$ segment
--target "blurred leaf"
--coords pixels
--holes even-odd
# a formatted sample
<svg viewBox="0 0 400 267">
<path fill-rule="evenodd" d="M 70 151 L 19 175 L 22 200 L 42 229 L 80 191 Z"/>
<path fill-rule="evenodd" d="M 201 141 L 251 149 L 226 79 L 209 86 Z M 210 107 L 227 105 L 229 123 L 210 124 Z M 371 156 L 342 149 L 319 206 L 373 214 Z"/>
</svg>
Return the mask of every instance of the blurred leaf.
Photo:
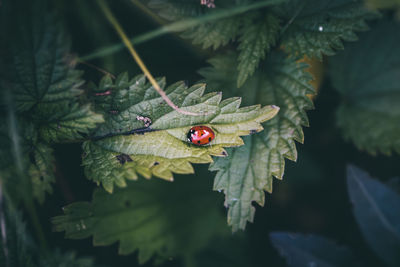
<svg viewBox="0 0 400 267">
<path fill-rule="evenodd" d="M 369 245 L 381 258 L 384 261 L 391 266 L 399 266 L 400 262 L 400 215 L 398 211 L 400 204 L 400 195 L 385 185 L 376 180 L 372 179 L 366 172 L 350 164 L 347 168 L 347 180 L 349 195 L 354 207 L 354 214 L 362 232 L 364 237 Z"/>
<path fill-rule="evenodd" d="M 372 9 L 393 9 L 397 11 L 397 16 L 400 17 L 400 0 L 365 0 L 367 7 L 371 8 Z"/>
<path fill-rule="evenodd" d="M 271 47 L 275 45 L 276 39 L 279 29 L 279 21 L 275 16 L 268 14 L 265 16 L 258 14 L 256 20 L 250 19 L 247 20 L 243 28 L 239 41 L 240 43 L 238 47 L 239 52 L 238 63 L 239 61 L 237 68 L 239 73 L 238 74 L 237 87 L 241 87 L 248 77 L 254 73 L 259 64 L 260 60 L 264 60 L 266 52 L 268 52 Z"/>
<path fill-rule="evenodd" d="M 233 231 L 245 228 L 247 221 L 253 222 L 255 209 L 251 202 L 255 201 L 260 205 L 264 204 L 264 190 L 272 193 L 272 184 L 273 176 L 282 179 L 285 164 L 284 157 L 294 161 L 298 158 L 294 140 L 301 142 L 304 140 L 302 126 L 308 126 L 308 121 L 305 110 L 313 107 L 312 102 L 306 95 L 315 92 L 310 84 L 311 76 L 303 70 L 308 66 L 303 63 L 297 63 L 294 59 L 288 58 L 281 52 L 275 52 L 270 54 L 266 61 L 261 67 L 236 93 L 243 91 L 245 95 L 244 101 L 248 103 L 260 102 L 267 105 L 278 105 L 280 110 L 276 117 L 263 124 L 265 130 L 261 133 L 244 138 L 246 144 L 239 148 L 228 151 L 229 157 L 225 158 L 217 158 L 214 163 L 210 166 L 210 170 L 218 172 L 215 178 L 214 190 L 223 190 L 225 194 L 225 206 L 229 207 L 228 214 L 228 224 L 232 226 Z M 209 60 L 213 67 L 203 69 L 199 72 L 205 77 L 211 88 L 236 88 L 236 55 L 230 54 Z"/>
<path fill-rule="evenodd" d="M 94 263 L 93 259 L 88 257 L 82 257 L 78 258 L 75 252 L 67 252 L 63 253 L 59 250 L 57 248 L 54 252 L 50 253 L 44 257 L 40 260 L 40 267 L 91 267 L 95 266 Z"/>
<path fill-rule="evenodd" d="M 59 142 L 74 141 L 79 139 L 98 123 L 103 121 L 102 117 L 92 111 L 89 104 L 79 104 L 77 97 L 84 92 L 80 88 L 83 82 L 80 77 L 82 72 L 75 70 L 68 60 L 69 44 L 63 29 L 53 13 L 46 8 L 46 1 L 39 1 L 34 4 L 27 1 L 16 0 L 13 4 L 7 4 L 10 9 L 7 15 L 9 27 L 6 32 L 6 43 L 0 46 L 6 48 L 1 51 L 2 59 L 0 63 L 0 88 L 9 90 L 13 95 L 17 112 L 22 113 L 39 126 L 41 135 L 44 140 Z"/>
<path fill-rule="evenodd" d="M 121 74 L 114 83 L 106 77 L 101 82 L 99 87 L 94 89 L 97 92 L 111 92 L 107 95 L 96 96 L 97 106 L 104 115 L 106 123 L 101 125 L 96 132 L 95 141 L 88 141 L 83 144 L 85 154 L 83 160 L 87 177 L 91 180 L 101 183 L 107 191 L 112 192 L 114 183 L 121 187 L 126 186 L 125 179 L 137 179 L 137 172 L 148 179 L 152 175 L 169 180 L 173 179 L 172 172 L 184 174 L 193 173 L 193 169 L 190 163 L 209 163 L 213 161 L 210 155 L 221 156 L 227 156 L 223 147 L 239 146 L 244 143 L 239 136 L 247 135 L 251 132 L 257 132 L 263 129 L 260 123 L 272 118 L 278 111 L 278 107 L 270 106 L 260 107 L 260 105 L 240 108 L 241 98 L 231 98 L 221 101 L 221 93 L 211 93 L 203 96 L 206 84 L 197 84 L 189 88 L 182 82 L 175 83 L 164 90 L 173 102 L 184 110 L 199 113 L 206 112 L 206 115 L 196 116 L 185 116 L 172 109 L 158 94 L 142 75 L 129 80 L 126 74 Z M 200 147 L 189 143 L 187 139 L 187 134 L 193 125 L 205 125 L 212 128 L 216 135 L 209 145 Z M 149 119 L 149 126 L 137 116 Z M 161 87 L 165 87 L 165 80 L 160 80 Z"/>
<path fill-rule="evenodd" d="M 96 189 L 91 203 L 85 202 L 74 203 L 64 208 L 65 215 L 56 217 L 52 219 L 56 231 L 65 231 L 67 238 L 79 239 L 93 236 L 93 244 L 97 246 L 109 245 L 119 240 L 119 253 L 124 255 L 139 250 L 139 262 L 144 263 L 155 255 L 165 258 L 179 256 L 188 257 L 206 245 L 213 236 L 223 233 L 224 225 L 222 217 L 215 204 L 217 200 L 215 195 L 205 188 L 205 180 L 199 177 L 192 176 L 179 178 L 175 183 L 169 183 L 159 180 L 147 181 L 142 179 L 123 189 L 118 188 L 112 195 L 101 189 Z"/>
<path fill-rule="evenodd" d="M 337 49 L 343 49 L 343 41 L 353 41 L 357 40 L 356 31 L 364 31 L 368 29 L 365 21 L 376 17 L 376 13 L 365 8 L 363 0 L 338 0 L 334 1 L 326 0 L 313 0 L 309 1 L 295 0 L 291 0 L 275 9 L 276 13 L 285 23 L 282 40 L 282 44 L 289 53 L 295 55 L 322 58 L 322 55 L 333 55 Z"/>
<path fill-rule="evenodd" d="M 353 141 L 358 148 L 373 154 L 379 152 L 389 155 L 393 150 L 400 154 L 400 141 L 399 137 L 400 131 L 400 51 L 397 47 L 400 41 L 400 24 L 386 21 L 379 24 L 371 31 L 363 35 L 358 42 L 351 45 L 342 53 L 331 59 L 330 66 L 332 81 L 335 88 L 341 93 L 343 100 L 337 112 L 337 123 L 342 130 L 345 138 Z"/>
<path fill-rule="evenodd" d="M 29 174 L 32 180 L 32 188 L 34 197 L 37 198 L 40 203 L 44 202 L 46 192 L 50 194 L 54 191 L 53 190 L 51 184 L 55 182 L 54 168 L 55 168 L 54 162 L 53 149 L 44 144 L 39 143 L 35 147 L 33 153 L 32 151 L 33 156 L 32 156 L 34 163 L 30 165 L 29 170 Z"/>
<path fill-rule="evenodd" d="M 0 187 L 0 222 L 1 226 L 0 247 L 0 266 L 5 267 L 67 267 L 90 267 L 94 266 L 93 260 L 89 258 L 77 258 L 74 252 L 63 253 L 59 250 L 51 251 L 40 250 L 38 246 L 34 242 L 30 234 L 27 230 L 22 218 L 22 213 L 19 212 L 12 207 L 9 200 L 2 195 L 1 186 Z"/>
<path fill-rule="evenodd" d="M 326 238 L 314 235 L 307 235 L 283 232 L 274 232 L 270 234 L 270 239 L 273 245 L 286 260 L 289 267 L 313 267 L 315 266 L 322 267 L 358 266 L 350 250 L 345 247 L 339 246 L 334 242 Z"/>
<path fill-rule="evenodd" d="M 9 267 L 34 267 L 38 266 L 34 263 L 36 255 L 36 249 L 31 238 L 26 229 L 26 225 L 22 220 L 22 215 L 13 208 L 10 207 L 5 201 L 3 193 L 0 184 L 0 222 L 1 226 L 0 259 L 0 266 Z"/>
</svg>

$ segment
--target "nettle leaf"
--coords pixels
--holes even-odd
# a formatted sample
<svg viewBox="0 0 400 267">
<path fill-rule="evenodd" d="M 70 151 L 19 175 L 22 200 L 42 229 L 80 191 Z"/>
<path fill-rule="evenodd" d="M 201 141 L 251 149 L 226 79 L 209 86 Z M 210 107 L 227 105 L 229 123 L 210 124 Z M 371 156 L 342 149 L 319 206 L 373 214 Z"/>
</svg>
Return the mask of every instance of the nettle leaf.
<svg viewBox="0 0 400 267">
<path fill-rule="evenodd" d="M 274 232 L 270 234 L 270 238 L 273 245 L 286 260 L 288 266 L 293 267 L 319 266 L 330 267 L 359 266 L 353 254 L 347 247 L 341 246 L 330 240 L 320 236 L 281 232 Z"/>
<path fill-rule="evenodd" d="M 239 89 L 246 93 L 245 103 L 257 101 L 267 105 L 271 104 L 278 105 L 280 109 L 279 113 L 270 121 L 263 123 L 264 132 L 244 138 L 245 145 L 228 151 L 229 157 L 225 158 L 216 158 L 215 162 L 210 166 L 210 170 L 217 172 L 214 183 L 214 190 L 223 190 L 225 194 L 225 204 L 228 208 L 228 224 L 232 226 L 233 231 L 245 228 L 247 221 L 253 222 L 255 210 L 253 201 L 263 206 L 265 197 L 264 190 L 272 193 L 272 184 L 273 176 L 282 180 L 285 163 L 285 157 L 296 162 L 297 154 L 294 139 L 302 143 L 304 139 L 302 126 L 308 126 L 308 121 L 305 110 L 313 108 L 313 104 L 306 94 L 313 94 L 314 90 L 310 84 L 311 76 L 305 69 L 308 64 L 296 62 L 294 59 L 286 58 L 282 52 L 274 52 L 269 55 L 267 59 L 251 78 Z M 211 88 L 234 88 L 235 81 L 233 77 L 235 77 L 236 56 L 231 54 L 209 60 L 213 67 L 204 69 L 199 72 L 205 77 Z"/>
<path fill-rule="evenodd" d="M 400 108 L 398 104 L 400 100 L 400 51 L 395 49 L 400 41 L 400 36 L 392 33 L 400 31 L 400 24 L 392 22 L 382 22 L 371 31 L 361 36 L 360 41 L 350 46 L 342 53 L 331 59 L 330 69 L 333 85 L 340 93 L 344 99 L 337 112 L 337 122 L 342 131 L 345 138 L 352 141 L 360 149 L 375 154 L 379 152 L 390 155 L 393 150 L 400 154 L 400 141 L 398 137 L 400 133 Z"/>
<path fill-rule="evenodd" d="M 295 55 L 322 58 L 322 55 L 334 55 L 336 50 L 343 49 L 343 41 L 353 41 L 358 40 L 355 32 L 367 30 L 366 20 L 378 17 L 375 12 L 367 9 L 363 0 L 339 0 L 335 1 L 325 0 L 314 0 L 308 1 L 296 0 L 292 0 L 276 9 L 276 13 L 282 20 L 288 22 L 282 33 L 282 44 L 289 53 Z"/>
<path fill-rule="evenodd" d="M 92 201 L 74 203 L 64 208 L 65 215 L 59 216 L 52 219 L 56 231 L 65 231 L 66 238 L 79 239 L 93 236 L 93 245 L 98 246 L 111 245 L 119 240 L 119 253 L 124 255 L 139 250 L 138 256 L 140 264 L 146 262 L 154 256 L 164 259 L 172 257 L 189 257 L 202 248 L 214 237 L 228 232 L 223 231 L 225 225 L 222 217 L 215 204 L 218 200 L 213 192 L 206 190 L 208 182 L 199 176 L 182 177 L 174 183 L 166 183 L 159 180 L 149 181 L 142 179 L 123 189 L 117 188 L 112 195 L 101 189 L 95 190 Z"/>
<path fill-rule="evenodd" d="M 234 40 L 237 35 L 242 24 L 242 16 L 232 16 L 227 18 L 205 22 L 199 25 L 190 28 L 184 31 L 181 35 L 184 38 L 192 40 L 193 44 L 200 45 L 204 49 L 212 47 L 214 49 L 227 45 L 230 41 Z M 200 1 L 189 1 L 171 0 L 165 1 L 153 0 L 149 2 L 149 6 L 157 10 L 160 16 L 168 20 L 176 21 L 178 20 L 196 17 L 221 10 L 225 8 L 238 4 L 233 1 L 221 1 L 217 4 L 217 8 L 208 8 L 204 5 L 200 5 Z"/>
<path fill-rule="evenodd" d="M 83 72 L 77 70 L 68 62 L 69 44 L 62 27 L 51 12 L 47 12 L 43 1 L 22 9 L 17 5 L 24 6 L 25 1 L 18 1 L 9 11 L 9 25 L 14 26 L 7 29 L 7 42 L 4 46 L 3 59 L 0 63 L 0 87 L 8 89 L 13 95 L 18 113 L 24 112 L 24 115 L 28 116 L 38 125 L 41 136 L 44 140 L 51 142 L 60 142 L 73 141 L 80 139 L 99 123 L 103 121 L 101 115 L 94 113 L 88 104 L 84 105 L 80 104 L 77 97 L 84 92 L 80 89 L 84 81 L 80 78 Z"/>
<path fill-rule="evenodd" d="M 33 196 L 39 200 L 40 204 L 44 202 L 46 192 L 50 194 L 54 191 L 53 190 L 51 184 L 55 182 L 55 178 L 54 171 L 55 167 L 54 162 L 53 149 L 48 146 L 40 143 L 35 145 L 32 155 L 33 164 L 30 165 L 29 170 L 29 174 L 32 180 L 32 184 Z"/>
<path fill-rule="evenodd" d="M 153 175 L 168 180 L 173 180 L 172 172 L 183 174 L 194 172 L 190 163 L 212 163 L 211 155 L 218 156 L 227 156 L 223 147 L 241 146 L 243 142 L 240 136 L 261 131 L 263 129 L 260 123 L 270 119 L 278 112 L 279 108 L 275 106 L 268 106 L 262 107 L 258 105 L 240 108 L 241 98 L 231 98 L 221 101 L 222 93 L 211 93 L 204 95 L 205 84 L 196 84 L 189 88 L 182 82 L 175 83 L 164 90 L 173 102 L 184 110 L 198 113 L 207 112 L 200 116 L 186 116 L 179 113 L 166 104 L 150 84 L 146 80 L 143 75 L 137 76 L 129 81 L 126 74 L 121 74 L 113 84 L 109 78 L 103 79 L 99 87 L 94 89 L 95 93 L 98 108 L 104 115 L 106 122 L 100 126 L 92 140 L 84 143 L 84 152 L 83 163 L 87 177 L 91 180 L 101 183 L 107 191 L 112 192 L 114 183 L 119 186 L 125 186 L 125 179 L 137 179 L 137 173 L 147 178 Z M 201 147 L 192 144 L 187 141 L 187 134 L 193 125 L 204 125 L 212 128 L 215 133 L 215 138 L 209 145 Z M 161 79 L 160 84 L 165 88 L 165 81 Z"/>
<path fill-rule="evenodd" d="M 381 259 L 391 266 L 399 266 L 400 262 L 400 216 L 398 212 L 398 208 L 400 204 L 400 195 L 389 187 L 378 181 L 371 178 L 369 174 L 355 166 L 349 165 L 347 168 L 347 182 L 350 199 L 354 206 L 354 215 L 359 225 L 365 239 L 369 245 Z"/>
<path fill-rule="evenodd" d="M 242 30 L 240 39 L 239 40 L 240 43 L 238 49 L 239 51 L 238 64 L 237 68 L 239 73 L 238 74 L 237 86 L 241 87 L 248 77 L 252 75 L 259 64 L 260 60 L 265 59 L 265 54 L 269 51 L 270 47 L 275 45 L 276 38 L 280 28 L 279 21 L 275 16 L 268 14 L 265 17 L 257 13 L 255 20 L 251 19 L 246 20 L 246 22 Z"/>
<path fill-rule="evenodd" d="M 194 27 L 182 33 L 182 37 L 192 40 L 193 44 L 197 45 L 201 45 L 203 49 L 206 49 L 212 47 L 214 50 L 220 47 L 228 44 L 229 42 L 234 40 L 238 33 L 241 25 L 241 17 L 234 16 L 236 17 L 230 17 L 225 19 L 221 19 L 217 21 L 206 22 L 206 23 Z"/>
</svg>

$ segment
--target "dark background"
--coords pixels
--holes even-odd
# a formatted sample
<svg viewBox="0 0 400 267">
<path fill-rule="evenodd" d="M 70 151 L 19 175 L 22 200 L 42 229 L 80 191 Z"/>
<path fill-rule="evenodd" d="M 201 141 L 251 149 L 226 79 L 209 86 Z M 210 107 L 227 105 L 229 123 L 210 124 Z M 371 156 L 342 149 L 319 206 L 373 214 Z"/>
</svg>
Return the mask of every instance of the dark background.
<svg viewBox="0 0 400 267">
<path fill-rule="evenodd" d="M 295 164 L 287 159 L 283 182 L 275 179 L 273 194 L 266 194 L 266 203 L 264 207 L 256 206 L 255 223 L 249 223 L 245 231 L 229 235 L 226 239 L 213 242 L 221 252 L 216 252 L 211 247 L 199 254 L 199 261 L 206 263 L 208 258 L 223 257 L 225 248 L 229 256 L 245 258 L 249 266 L 285 266 L 285 262 L 271 245 L 269 239 L 269 233 L 273 231 L 285 231 L 318 234 L 337 241 L 341 245 L 347 245 L 363 263 L 363 266 L 380 266 L 381 262 L 367 246 L 363 239 L 353 216 L 345 182 L 345 164 L 352 163 L 384 181 L 400 173 L 399 156 L 372 156 L 356 149 L 354 145 L 343 140 L 335 122 L 335 111 L 341 99 L 332 87 L 325 70 L 323 81 L 315 101 L 315 110 L 309 111 L 310 128 L 304 128 L 305 136 L 305 144 L 297 144 L 299 160 Z M 110 266 L 137 266 L 137 252 L 125 257 L 117 254 L 117 244 L 106 247 L 92 247 L 92 239 L 78 240 L 68 240 L 63 238 L 63 233 L 55 233 L 51 231 L 50 217 L 62 214 L 61 207 L 75 201 L 89 201 L 96 185 L 84 177 L 81 165 L 81 144 L 56 145 L 57 173 L 57 181 L 54 193 L 48 197 L 40 212 L 40 218 L 51 244 L 64 250 L 76 250 L 80 256 L 93 256 L 98 263 Z M 136 46 L 138 51 L 154 76 L 166 76 L 168 84 L 185 79 L 190 85 L 202 78 L 196 73 L 199 68 L 207 66 L 206 59 L 216 52 L 191 45 L 189 41 L 180 39 L 177 35 L 167 35 Z M 65 18 L 67 31 L 71 34 L 72 46 L 71 51 L 80 55 L 85 55 L 102 46 L 119 42 L 118 38 L 93 1 L 77 1 L 57 1 L 56 7 Z M 159 27 L 157 23 L 128 1 L 112 1 L 112 10 L 131 37 Z M 131 75 L 140 74 L 139 68 L 125 49 L 117 53 L 89 62 L 114 74 L 126 71 Z M 215 174 L 207 171 L 207 166 L 196 165 L 197 175 L 208 182 L 204 184 L 206 190 L 212 190 L 213 179 Z M 79 64 L 78 68 L 85 70 L 85 80 L 98 81 L 103 75 L 96 70 L 83 64 Z M 223 204 L 224 194 L 216 192 L 221 200 L 221 212 L 227 214 Z M 176 266 L 180 264 L 177 258 L 162 265 L 165 266 Z M 191 179 L 191 176 L 175 175 L 177 179 Z M 151 261 L 143 266 L 153 266 Z M 226 245 L 238 247 L 231 249 Z M 327 57 L 324 61 L 326 67 Z"/>
</svg>

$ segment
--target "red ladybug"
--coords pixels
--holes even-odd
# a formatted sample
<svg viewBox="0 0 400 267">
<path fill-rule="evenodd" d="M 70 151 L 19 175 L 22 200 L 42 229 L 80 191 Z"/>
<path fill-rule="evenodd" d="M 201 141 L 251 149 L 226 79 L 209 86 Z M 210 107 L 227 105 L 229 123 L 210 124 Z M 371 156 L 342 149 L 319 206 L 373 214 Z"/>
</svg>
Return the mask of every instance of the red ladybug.
<svg viewBox="0 0 400 267">
<path fill-rule="evenodd" d="M 215 135 L 214 131 L 210 128 L 206 126 L 195 126 L 190 129 L 190 130 L 187 135 L 188 141 L 196 145 L 201 146 L 209 144 L 215 137 Z"/>
</svg>

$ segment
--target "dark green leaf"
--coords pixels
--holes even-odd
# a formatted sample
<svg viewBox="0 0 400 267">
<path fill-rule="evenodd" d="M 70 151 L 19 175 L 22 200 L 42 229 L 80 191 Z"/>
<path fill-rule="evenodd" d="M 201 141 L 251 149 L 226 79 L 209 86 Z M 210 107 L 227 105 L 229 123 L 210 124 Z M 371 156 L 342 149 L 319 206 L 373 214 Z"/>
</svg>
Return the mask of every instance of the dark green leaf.
<svg viewBox="0 0 400 267">
<path fill-rule="evenodd" d="M 314 57 L 322 58 L 322 54 L 329 55 L 333 55 L 337 49 L 343 49 L 343 41 L 353 41 L 358 40 L 355 32 L 367 30 L 366 20 L 376 17 L 376 13 L 365 8 L 363 0 L 338 0 L 334 1 L 328 0 L 312 0 L 308 1 L 298 0 L 291 0 L 276 9 L 278 16 L 287 23 L 284 28 L 282 39 L 282 44 L 289 53 L 294 55 Z"/>
<path fill-rule="evenodd" d="M 267 122 L 263 123 L 264 131 L 245 138 L 245 145 L 239 148 L 227 151 L 230 156 L 226 158 L 216 158 L 209 170 L 218 171 L 214 184 L 214 190 L 223 190 L 225 194 L 225 206 L 229 207 L 228 214 L 228 224 L 232 225 L 233 231 L 244 229 L 247 221 L 253 221 L 255 209 L 251 202 L 256 201 L 259 205 L 264 205 L 264 190 L 272 193 L 272 184 L 273 176 L 282 179 L 285 164 L 284 157 L 294 161 L 298 158 L 294 140 L 303 142 L 303 135 L 302 126 L 308 126 L 308 121 L 305 110 L 313 107 L 312 103 L 306 95 L 315 92 L 310 84 L 311 76 L 303 70 L 308 66 L 285 57 L 282 53 L 271 53 L 261 68 L 240 88 L 246 95 L 244 101 L 248 103 L 260 102 L 269 105 L 277 105 L 281 108 L 276 117 Z M 200 71 L 212 88 L 235 88 L 235 55 L 229 55 L 209 60 L 213 67 L 204 69 Z"/>
<path fill-rule="evenodd" d="M 54 191 L 53 190 L 51 184 L 55 182 L 54 169 L 55 168 L 54 163 L 53 149 L 44 144 L 39 143 L 35 146 L 32 157 L 34 162 L 30 165 L 29 170 L 29 174 L 32 180 L 32 184 L 33 196 L 39 200 L 40 204 L 44 202 L 46 192 L 50 194 Z"/>
<path fill-rule="evenodd" d="M 337 122 L 346 139 L 353 141 L 358 148 L 367 151 L 372 154 L 379 152 L 389 155 L 393 150 L 400 154 L 400 141 L 399 137 L 400 131 L 400 50 L 396 48 L 400 42 L 400 35 L 395 33 L 400 32 L 400 24 L 393 22 L 382 22 L 371 31 L 362 35 L 359 42 L 352 44 L 342 53 L 332 59 L 330 66 L 332 81 L 334 86 L 344 98 L 337 112 Z"/>
<path fill-rule="evenodd" d="M 79 104 L 77 96 L 84 92 L 80 89 L 84 81 L 80 78 L 82 72 L 75 70 L 69 59 L 69 43 L 59 22 L 51 12 L 47 10 L 45 0 L 34 4 L 23 1 L 17 0 L 10 6 L 10 10 L 7 14 L 8 22 L 6 43 L 0 46 L 5 48 L 0 52 L 2 56 L 0 63 L 0 88 L 9 90 L 13 95 L 17 112 L 22 112 L 38 125 L 40 125 L 40 132 L 43 139 L 57 142 L 74 141 L 81 138 L 98 123 L 103 121 L 102 117 L 91 110 L 89 104 L 83 105 Z"/>
<path fill-rule="evenodd" d="M 146 181 L 142 179 L 122 189 L 116 189 L 114 193 L 110 194 L 100 188 L 95 191 L 92 202 L 81 202 L 72 204 L 64 208 L 65 215 L 53 218 L 56 231 L 65 231 L 67 238 L 79 239 L 93 236 L 93 245 L 109 245 L 119 240 L 119 254 L 128 254 L 139 249 L 139 263 L 145 262 L 155 255 L 165 258 L 180 256 L 186 257 L 191 255 L 207 244 L 211 237 L 221 233 L 224 223 L 216 205 L 216 196 L 205 187 L 204 178 L 190 176 L 179 179 L 174 183 L 169 183 L 159 180 Z"/>
<path fill-rule="evenodd" d="M 354 207 L 354 214 L 362 232 L 364 237 L 369 245 L 377 254 L 384 261 L 391 266 L 399 266 L 400 262 L 400 215 L 397 209 L 400 205 L 400 195 L 387 186 L 372 178 L 364 171 L 354 166 L 350 165 L 347 169 L 347 180 L 349 195 Z"/>
<path fill-rule="evenodd" d="M 237 68 L 239 73 L 238 74 L 237 86 L 241 87 L 248 77 L 252 75 L 258 66 L 260 61 L 264 59 L 266 52 L 268 52 L 271 46 L 275 45 L 276 38 L 279 30 L 279 21 L 275 16 L 268 14 L 265 17 L 264 14 L 258 14 L 255 20 L 251 19 L 247 19 L 242 31 L 241 36 L 239 40 L 240 44 L 238 50 L 240 51 L 238 59 L 239 63 Z"/>
<path fill-rule="evenodd" d="M 286 260 L 289 267 L 310 267 L 314 266 L 323 267 L 329 267 L 358 266 L 354 257 L 349 249 L 345 247 L 339 246 L 334 242 L 326 238 L 314 235 L 307 235 L 282 232 L 275 232 L 270 234 L 271 242 L 278 251 Z"/>
</svg>

